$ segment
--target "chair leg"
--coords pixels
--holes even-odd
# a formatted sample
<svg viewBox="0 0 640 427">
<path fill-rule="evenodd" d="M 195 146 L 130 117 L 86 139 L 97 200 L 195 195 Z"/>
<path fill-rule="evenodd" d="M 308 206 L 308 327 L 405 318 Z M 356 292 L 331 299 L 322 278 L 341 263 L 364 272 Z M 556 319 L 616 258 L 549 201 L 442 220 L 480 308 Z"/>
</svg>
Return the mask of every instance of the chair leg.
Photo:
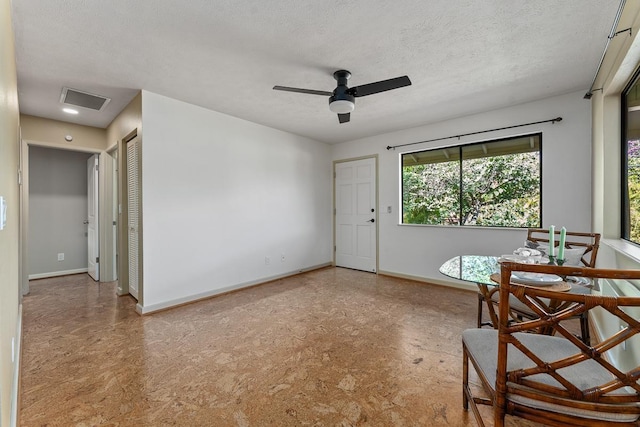
<svg viewBox="0 0 640 427">
<path fill-rule="evenodd" d="M 477 406 L 477 404 L 489 405 L 493 406 L 493 400 L 486 398 L 473 396 L 473 395 L 469 387 L 469 362 L 470 358 L 468 350 L 463 340 L 462 344 L 463 356 L 463 379 L 462 383 L 463 401 L 463 409 L 467 412 L 470 406 L 474 415 L 476 422 L 479 427 L 485 427 L 485 424 Z M 477 369 L 474 364 L 475 369 L 477 373 Z"/>
<path fill-rule="evenodd" d="M 478 291 L 477 295 L 478 299 L 477 320 L 477 327 L 480 328 L 484 326 L 489 326 L 497 329 L 498 321 L 497 315 L 494 308 L 494 303 L 491 299 L 489 290 L 487 285 L 482 284 L 478 284 Z M 483 313 L 483 305 L 486 304 L 489 313 L 490 321 L 484 322 L 482 321 Z"/>
<path fill-rule="evenodd" d="M 581 332 L 582 340 L 586 345 L 590 345 L 590 334 L 589 321 L 588 312 L 587 312 L 580 314 L 580 320 Z"/>
<path fill-rule="evenodd" d="M 485 299 L 483 295 L 479 292 L 477 294 L 478 299 L 477 316 L 477 327 L 480 328 L 483 326 L 482 321 L 483 311 L 483 307 Z"/>
<path fill-rule="evenodd" d="M 463 387 L 462 391 L 463 397 L 463 408 L 466 412 L 469 408 L 469 405 L 467 393 L 468 383 L 468 375 L 469 377 L 468 365 L 469 363 L 467 350 L 463 343 Z"/>
</svg>

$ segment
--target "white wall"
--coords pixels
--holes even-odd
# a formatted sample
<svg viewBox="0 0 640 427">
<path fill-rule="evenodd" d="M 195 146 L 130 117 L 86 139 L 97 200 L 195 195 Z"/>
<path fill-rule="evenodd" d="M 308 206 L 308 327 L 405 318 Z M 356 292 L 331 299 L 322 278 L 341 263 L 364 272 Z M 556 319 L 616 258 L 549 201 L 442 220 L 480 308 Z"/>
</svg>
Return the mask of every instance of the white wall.
<svg viewBox="0 0 640 427">
<path fill-rule="evenodd" d="M 11 18 L 10 0 L 0 0 L 0 196 L 4 197 L 7 203 L 7 220 L 6 227 L 0 231 L 0 426 L 9 426 L 17 422 L 18 397 L 21 333 L 21 310 L 19 289 L 20 259 L 20 203 L 17 173 L 19 166 L 19 115 L 14 40 Z"/>
<path fill-rule="evenodd" d="M 332 204 L 330 147 L 325 144 L 181 102 L 143 90 L 142 101 L 142 120 L 145 131 L 142 144 L 143 230 L 143 313 L 168 305 L 327 263 L 332 260 L 332 235 L 331 214 Z M 270 264 L 265 266 L 265 257 L 270 257 Z"/>
<path fill-rule="evenodd" d="M 616 37 L 612 40 L 594 86 L 602 90 L 595 90 L 591 101 L 593 131 L 593 217 L 594 231 L 601 233 L 603 237 L 598 256 L 597 266 L 602 268 L 621 269 L 640 269 L 640 247 L 621 239 L 621 143 L 622 127 L 621 94 L 626 86 L 631 80 L 640 63 L 640 3 L 627 1 L 617 29 L 632 28 L 631 34 L 624 37 Z M 615 364 L 624 369 L 637 366 L 640 360 L 640 339 L 635 336 L 625 350 L 617 347 L 610 352 Z M 598 309 L 592 311 L 596 334 L 602 336 L 619 330 L 625 324 L 604 310 Z M 600 286 L 603 295 L 614 295 L 619 294 L 636 297 L 640 296 L 640 288 L 637 283 L 618 281 L 618 286 L 612 286 L 611 281 L 601 281 Z"/>
<path fill-rule="evenodd" d="M 479 141 L 527 133 L 543 132 L 543 176 L 542 215 L 544 228 L 552 224 L 574 230 L 589 231 L 591 227 L 591 190 L 590 103 L 582 99 L 583 91 L 534 102 L 424 126 L 335 145 L 332 149 L 332 159 L 339 160 L 375 154 L 379 154 L 379 269 L 383 272 L 412 276 L 437 281 L 447 280 L 438 271 L 439 266 L 449 258 L 462 254 L 485 254 L 498 255 L 510 252 L 522 244 L 526 236 L 524 229 L 490 229 L 478 227 L 456 227 L 400 225 L 400 182 L 399 157 L 405 152 Z M 560 123 L 535 125 L 485 134 L 411 146 L 388 151 L 389 146 L 550 119 L 559 116 L 563 118 Z M 387 206 L 392 206 L 392 214 L 387 214 Z"/>
<path fill-rule="evenodd" d="M 30 203 L 29 218 L 29 275 L 33 278 L 51 276 L 62 273 L 73 273 L 87 268 L 87 227 L 83 222 L 87 217 L 87 160 L 92 154 L 32 146 L 29 150 L 29 199 Z M 57 253 L 64 253 L 64 261 L 57 261 Z"/>
</svg>

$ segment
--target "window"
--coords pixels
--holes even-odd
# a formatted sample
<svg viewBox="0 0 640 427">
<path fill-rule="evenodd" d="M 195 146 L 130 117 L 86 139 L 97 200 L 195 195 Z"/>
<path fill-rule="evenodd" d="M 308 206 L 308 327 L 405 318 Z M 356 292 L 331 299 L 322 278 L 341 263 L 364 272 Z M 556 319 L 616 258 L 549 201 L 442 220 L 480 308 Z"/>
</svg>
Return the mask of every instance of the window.
<svg viewBox="0 0 640 427">
<path fill-rule="evenodd" d="M 622 146 L 622 169 L 623 173 L 622 180 L 622 238 L 640 244 L 640 79 L 637 73 L 631 83 L 625 90 L 622 97 L 622 127 L 623 131 Z"/>
<path fill-rule="evenodd" d="M 454 225 L 467 225 L 501 227 L 541 227 L 541 133 L 505 139 L 402 154 L 402 222 L 408 224 Z"/>
</svg>

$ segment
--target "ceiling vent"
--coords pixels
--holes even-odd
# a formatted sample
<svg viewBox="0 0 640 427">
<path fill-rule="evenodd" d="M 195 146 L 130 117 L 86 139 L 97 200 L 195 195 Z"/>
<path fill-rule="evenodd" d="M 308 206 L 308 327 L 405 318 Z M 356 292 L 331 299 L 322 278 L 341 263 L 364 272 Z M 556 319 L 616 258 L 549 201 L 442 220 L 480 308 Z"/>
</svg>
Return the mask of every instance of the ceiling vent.
<svg viewBox="0 0 640 427">
<path fill-rule="evenodd" d="M 60 99 L 60 103 L 91 109 L 97 111 L 102 111 L 107 106 L 111 99 L 103 96 L 92 94 L 78 90 L 65 87 L 63 87 L 62 93 Z"/>
</svg>

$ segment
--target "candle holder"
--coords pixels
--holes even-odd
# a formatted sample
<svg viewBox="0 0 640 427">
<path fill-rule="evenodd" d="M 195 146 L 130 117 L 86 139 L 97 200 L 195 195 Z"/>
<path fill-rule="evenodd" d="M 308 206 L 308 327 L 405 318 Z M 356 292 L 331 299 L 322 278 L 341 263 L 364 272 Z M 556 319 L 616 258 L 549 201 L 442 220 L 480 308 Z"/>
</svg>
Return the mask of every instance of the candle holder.
<svg viewBox="0 0 640 427">
<path fill-rule="evenodd" d="M 557 256 L 549 255 L 549 260 L 548 265 L 555 265 L 562 266 L 565 262 L 567 260 L 563 259 L 559 259 Z"/>
</svg>

